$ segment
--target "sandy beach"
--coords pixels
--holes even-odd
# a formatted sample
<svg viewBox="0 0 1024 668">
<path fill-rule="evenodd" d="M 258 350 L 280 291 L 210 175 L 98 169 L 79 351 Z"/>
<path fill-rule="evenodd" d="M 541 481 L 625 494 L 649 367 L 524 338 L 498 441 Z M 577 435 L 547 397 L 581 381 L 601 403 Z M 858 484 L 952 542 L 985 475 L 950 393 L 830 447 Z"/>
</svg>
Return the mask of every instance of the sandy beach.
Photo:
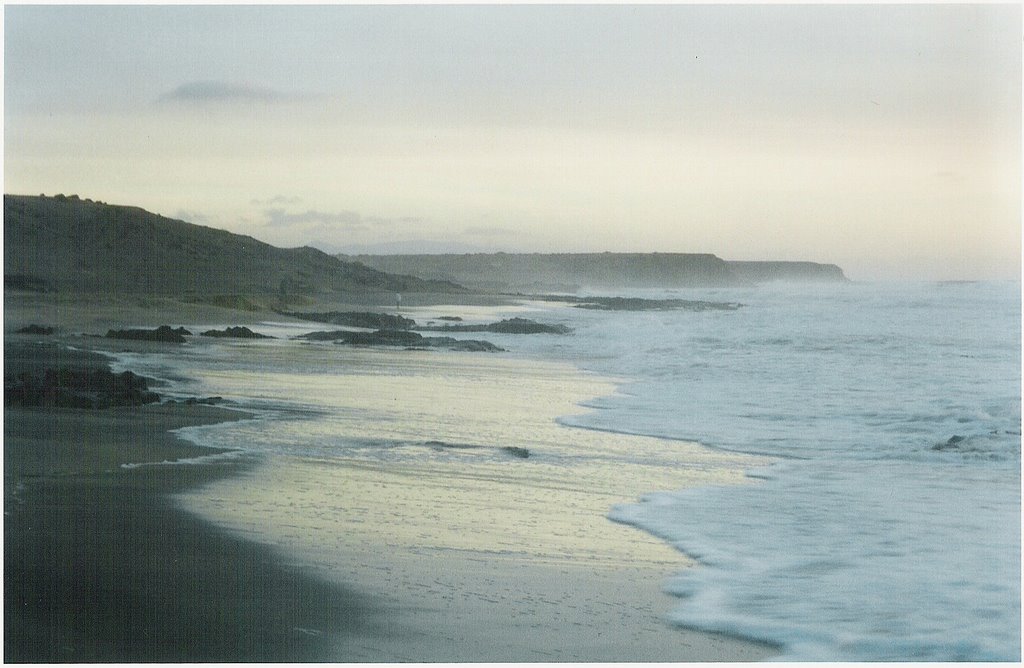
<svg viewBox="0 0 1024 668">
<path fill-rule="evenodd" d="M 279 564 L 266 549 L 224 535 L 167 503 L 167 495 L 242 469 L 242 462 L 120 469 L 124 459 L 162 461 L 208 454 L 208 450 L 185 443 L 166 431 L 186 425 L 234 418 L 217 408 L 176 406 L 107 411 L 8 409 L 5 413 L 5 612 L 4 659 L 8 662 L 262 661 L 311 660 L 324 656 L 323 641 L 300 630 L 309 626 L 358 627 L 371 618 L 373 603 Z"/>
<path fill-rule="evenodd" d="M 746 661 L 771 657 L 771 646 L 672 627 L 663 618 L 675 600 L 660 591 L 667 576 L 689 565 L 684 556 L 649 535 L 605 518 L 610 505 L 643 490 L 615 489 L 604 495 L 590 494 L 586 485 L 552 485 L 547 492 L 521 494 L 518 479 L 458 477 L 450 467 L 418 470 L 267 455 L 208 459 L 204 464 L 120 466 L 190 459 L 216 451 L 191 444 L 168 430 L 238 420 L 238 413 L 213 407 L 166 404 L 102 410 L 7 407 L 5 419 L 5 661 L 357 661 L 361 662 Z M 10 332 L 28 321 L 59 325 L 59 343 L 111 349 L 111 342 L 78 336 L 110 326 L 188 322 L 258 322 L 260 317 L 203 306 L 202 311 L 126 304 L 91 305 L 81 309 L 51 303 L 35 310 L 26 299 L 5 312 L 5 354 L 20 351 L 6 366 L 54 362 L 53 347 L 16 345 L 36 341 Z M 339 512 L 328 526 L 307 523 L 290 508 L 326 503 L 363 509 L 362 513 Z M 116 349 L 161 350 L 158 345 L 118 343 Z M 549 515 L 539 504 L 544 497 L 565 516 Z M 412 378 L 405 389 L 414 393 L 424 380 Z M 77 362 L 95 364 L 96 360 L 75 352 Z M 373 351 L 377 360 L 401 353 Z"/>
</svg>

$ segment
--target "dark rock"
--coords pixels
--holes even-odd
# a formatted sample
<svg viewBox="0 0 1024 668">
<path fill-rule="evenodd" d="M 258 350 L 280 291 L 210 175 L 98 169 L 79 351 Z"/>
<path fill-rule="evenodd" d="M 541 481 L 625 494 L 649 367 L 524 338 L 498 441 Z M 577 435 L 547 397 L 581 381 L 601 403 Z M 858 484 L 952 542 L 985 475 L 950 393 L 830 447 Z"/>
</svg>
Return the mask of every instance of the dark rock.
<svg viewBox="0 0 1024 668">
<path fill-rule="evenodd" d="M 552 325 L 539 323 L 530 319 L 518 318 L 511 318 L 495 323 L 480 325 L 451 325 L 420 327 L 419 331 L 470 332 L 483 332 L 517 334 L 534 334 L 538 333 L 567 334 L 572 331 L 569 327 L 562 325 Z"/>
<path fill-rule="evenodd" d="M 185 405 L 216 405 L 224 401 L 222 397 L 218 396 L 212 396 L 203 398 L 197 397 L 191 397 L 184 400 Z"/>
<path fill-rule="evenodd" d="M 338 342 L 353 345 L 367 345 L 400 346 L 418 345 L 424 343 L 424 337 L 417 333 L 404 330 L 391 330 L 384 329 L 371 332 L 341 332 L 342 336 L 337 339 Z"/>
<path fill-rule="evenodd" d="M 570 333 L 571 329 L 564 325 L 551 325 L 538 323 L 529 319 L 517 318 L 513 318 L 504 320 L 489 326 L 487 331 L 498 333 L 515 333 L 528 334 L 541 333 L 564 334 Z"/>
<path fill-rule="evenodd" d="M 460 322 L 464 319 L 458 316 L 441 316 L 437 319 L 444 321 L 455 322 Z"/>
<path fill-rule="evenodd" d="M 356 327 L 380 330 L 405 330 L 415 327 L 415 321 L 402 316 L 369 312 L 340 312 L 336 311 L 319 313 L 307 313 L 275 310 L 278 314 L 305 320 L 341 326 Z"/>
<path fill-rule="evenodd" d="M 484 340 L 454 340 L 453 342 L 444 344 L 445 346 L 454 351 L 479 352 L 504 352 L 504 349 L 499 347 L 492 343 Z"/>
<path fill-rule="evenodd" d="M 951 449 L 958 449 L 961 443 L 965 441 L 966 437 L 958 435 L 954 435 L 944 442 L 936 444 L 931 448 L 934 450 L 939 451 Z"/>
<path fill-rule="evenodd" d="M 51 335 L 55 331 L 53 327 L 31 324 L 27 326 L 16 330 L 16 333 L 42 335 Z"/>
<path fill-rule="evenodd" d="M 442 441 L 430 440 L 423 444 L 441 452 L 443 450 L 465 450 L 478 449 L 482 446 L 469 444 L 455 444 Z"/>
<path fill-rule="evenodd" d="M 515 457 L 520 458 L 528 458 L 530 455 L 530 451 L 525 448 L 514 446 L 506 446 L 501 448 L 505 452 Z"/>
<path fill-rule="evenodd" d="M 377 346 L 400 346 L 409 349 L 442 348 L 461 351 L 500 352 L 504 350 L 489 342 L 478 340 L 460 340 L 450 337 L 427 337 L 415 332 L 404 330 L 379 330 L 372 332 L 362 332 L 337 330 L 317 332 L 301 335 L 297 338 L 315 341 L 333 341 L 338 344 Z"/>
<path fill-rule="evenodd" d="M 534 295 L 529 298 L 541 301 L 569 303 L 578 308 L 596 310 L 635 311 L 660 310 L 683 310 L 694 311 L 723 310 L 728 311 L 737 310 L 743 305 L 732 302 L 719 302 L 696 300 L 670 299 L 656 299 L 617 297 L 581 297 L 561 295 Z"/>
<path fill-rule="evenodd" d="M 159 401 L 159 394 L 148 390 L 148 380 L 129 371 L 116 374 L 104 368 L 87 369 L 47 368 L 41 377 L 24 372 L 13 379 L 5 379 L 4 405 L 41 406 L 75 408 L 105 408 L 115 406 L 138 406 Z"/>
<path fill-rule="evenodd" d="M 105 337 L 110 338 L 164 342 L 181 343 L 185 343 L 184 336 L 190 336 L 193 334 L 183 327 L 174 329 L 167 325 L 163 325 L 154 330 L 138 329 L 116 330 L 109 330 Z"/>
<path fill-rule="evenodd" d="M 402 346 L 424 344 L 424 337 L 417 333 L 404 330 L 391 330 L 383 329 L 371 332 L 349 331 L 345 330 L 325 331 L 312 332 L 298 336 L 298 338 L 314 341 L 332 341 L 343 344 L 360 345 L 371 345 Z"/>
<path fill-rule="evenodd" d="M 333 330 L 329 331 L 316 331 L 298 335 L 294 338 L 312 341 L 333 341 L 342 339 L 345 335 L 351 333 L 344 330 Z"/>
<path fill-rule="evenodd" d="M 234 327 L 229 327 L 223 330 L 209 330 L 201 333 L 201 336 L 209 337 L 226 338 L 264 339 L 271 339 L 275 337 L 254 332 L 248 328 L 243 326 L 238 326 Z"/>
</svg>

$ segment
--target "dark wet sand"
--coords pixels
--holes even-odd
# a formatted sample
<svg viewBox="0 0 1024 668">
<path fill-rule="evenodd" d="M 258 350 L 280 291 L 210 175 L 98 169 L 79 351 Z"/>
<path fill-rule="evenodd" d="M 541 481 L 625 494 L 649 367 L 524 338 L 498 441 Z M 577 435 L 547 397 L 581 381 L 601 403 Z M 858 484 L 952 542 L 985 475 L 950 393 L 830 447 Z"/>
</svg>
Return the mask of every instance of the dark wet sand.
<svg viewBox="0 0 1024 668">
<path fill-rule="evenodd" d="M 246 463 L 235 461 L 199 466 L 166 465 L 124 469 L 118 465 L 125 461 L 159 461 L 210 453 L 168 434 L 166 429 L 225 420 L 233 414 L 210 407 L 156 406 L 146 408 L 98 411 L 8 408 L 4 416 L 5 515 L 4 530 L 4 662 L 115 662 L 299 661 L 322 660 L 348 632 L 373 635 L 373 603 L 349 591 L 313 579 L 286 565 L 263 547 L 229 537 L 173 507 L 166 495 L 237 472 Z"/>
</svg>

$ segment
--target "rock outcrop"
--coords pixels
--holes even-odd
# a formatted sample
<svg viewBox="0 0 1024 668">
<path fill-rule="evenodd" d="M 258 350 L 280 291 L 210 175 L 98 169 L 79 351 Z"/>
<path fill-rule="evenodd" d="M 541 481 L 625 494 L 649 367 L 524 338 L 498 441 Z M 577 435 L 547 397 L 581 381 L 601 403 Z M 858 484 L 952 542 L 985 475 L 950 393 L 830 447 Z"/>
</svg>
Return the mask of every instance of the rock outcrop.
<svg viewBox="0 0 1024 668">
<path fill-rule="evenodd" d="M 418 333 L 407 330 L 391 330 L 384 329 L 369 332 L 338 330 L 313 332 L 301 335 L 295 338 L 313 341 L 332 341 L 339 344 L 370 346 L 383 346 L 413 348 L 446 348 L 451 350 L 485 352 L 499 352 L 504 350 L 488 341 L 474 340 L 462 340 L 449 337 L 426 337 Z"/>
<path fill-rule="evenodd" d="M 208 330 L 199 334 L 204 337 L 227 338 L 254 339 L 273 339 L 274 337 L 254 332 L 247 327 L 243 326 L 229 327 L 223 330 Z"/>
<path fill-rule="evenodd" d="M 278 314 L 303 320 L 341 326 L 358 327 L 369 329 L 412 329 L 417 323 L 413 320 L 402 316 L 371 312 L 341 312 L 337 311 L 325 312 L 295 312 L 280 310 L 274 310 Z"/>
<path fill-rule="evenodd" d="M 622 297 L 582 297 L 558 295 L 533 295 L 530 299 L 541 301 L 566 303 L 571 304 L 577 308 L 597 310 L 622 311 L 675 310 L 701 311 L 716 310 L 736 310 L 743 305 L 733 302 L 722 302 L 699 300 L 665 299 L 657 299 Z"/>
<path fill-rule="evenodd" d="M 531 319 L 517 318 L 506 319 L 496 323 L 477 325 L 448 324 L 436 326 L 425 326 L 415 327 L 420 331 L 459 332 L 484 332 L 514 334 L 535 334 L 539 333 L 556 334 L 566 334 L 571 333 L 572 329 L 564 325 L 555 325 L 539 323 Z"/>
<path fill-rule="evenodd" d="M 192 336 L 191 332 L 183 327 L 174 329 L 167 325 L 163 325 L 155 329 L 150 330 L 146 329 L 107 330 L 106 338 L 149 341 L 175 343 L 186 343 L 185 336 Z"/>
<path fill-rule="evenodd" d="M 38 335 L 52 335 L 55 331 L 54 327 L 37 325 L 38 324 L 31 324 L 16 330 L 16 333 Z"/>
<path fill-rule="evenodd" d="M 159 395 L 149 390 L 147 379 L 132 372 L 114 373 L 108 369 L 98 368 L 90 370 L 64 368 L 57 370 L 48 367 L 41 377 L 24 372 L 12 379 L 5 379 L 4 405 L 36 406 L 99 409 L 117 406 L 138 406 L 159 401 Z"/>
</svg>

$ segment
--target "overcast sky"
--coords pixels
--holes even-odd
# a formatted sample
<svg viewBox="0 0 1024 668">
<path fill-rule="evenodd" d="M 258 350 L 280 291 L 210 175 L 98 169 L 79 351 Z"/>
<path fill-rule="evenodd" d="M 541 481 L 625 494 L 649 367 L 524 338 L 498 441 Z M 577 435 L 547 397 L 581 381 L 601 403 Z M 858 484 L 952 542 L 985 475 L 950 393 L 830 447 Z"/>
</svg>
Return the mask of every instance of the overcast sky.
<svg viewBox="0 0 1024 668">
<path fill-rule="evenodd" d="M 280 246 L 313 245 L 329 251 L 358 245 L 421 241 L 482 250 L 711 252 L 727 259 L 791 259 L 839 263 L 852 278 L 1019 278 L 1021 231 L 1021 7 L 1012 5 L 796 6 L 129 6 L 6 6 L 5 11 L 5 193 L 72 193 L 246 234 Z"/>
</svg>

